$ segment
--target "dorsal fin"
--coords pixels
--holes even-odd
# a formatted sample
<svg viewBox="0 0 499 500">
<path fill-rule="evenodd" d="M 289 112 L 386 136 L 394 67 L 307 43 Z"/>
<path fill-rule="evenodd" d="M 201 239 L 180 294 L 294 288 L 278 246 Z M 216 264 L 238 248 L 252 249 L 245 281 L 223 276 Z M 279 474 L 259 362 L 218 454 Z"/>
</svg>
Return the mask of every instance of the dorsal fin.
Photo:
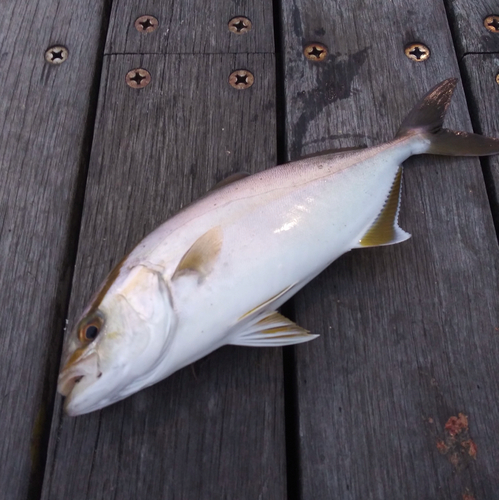
<svg viewBox="0 0 499 500">
<path fill-rule="evenodd" d="M 389 194 L 384 206 L 373 224 L 359 241 L 358 247 L 368 247 L 395 244 L 404 241 L 410 237 L 410 234 L 402 230 L 398 225 L 398 217 L 400 202 L 402 179 L 402 167 L 399 167 Z"/>
<path fill-rule="evenodd" d="M 217 190 L 230 184 L 237 181 L 247 177 L 251 175 L 250 174 L 246 172 L 239 172 L 232 174 L 227 177 L 216 184 L 211 188 L 210 188 L 209 192 Z"/>
<path fill-rule="evenodd" d="M 220 226 L 216 226 L 208 231 L 198 238 L 181 259 L 172 277 L 172 281 L 179 276 L 188 272 L 198 273 L 202 279 L 209 274 L 212 269 L 221 250 L 223 238 L 223 233 Z"/>
</svg>

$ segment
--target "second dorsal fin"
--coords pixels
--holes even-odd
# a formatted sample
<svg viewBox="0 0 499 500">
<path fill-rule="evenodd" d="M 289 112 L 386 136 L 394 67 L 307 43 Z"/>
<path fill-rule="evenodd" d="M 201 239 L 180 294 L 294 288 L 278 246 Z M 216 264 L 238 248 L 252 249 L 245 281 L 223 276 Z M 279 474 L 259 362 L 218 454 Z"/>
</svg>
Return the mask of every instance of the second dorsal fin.
<svg viewBox="0 0 499 500">
<path fill-rule="evenodd" d="M 398 224 L 398 217 L 400 202 L 402 179 L 402 167 L 399 167 L 389 194 L 384 206 L 376 219 L 372 225 L 362 237 L 359 241 L 357 247 L 370 247 L 395 244 L 407 240 L 411 235 L 400 228 Z"/>
</svg>

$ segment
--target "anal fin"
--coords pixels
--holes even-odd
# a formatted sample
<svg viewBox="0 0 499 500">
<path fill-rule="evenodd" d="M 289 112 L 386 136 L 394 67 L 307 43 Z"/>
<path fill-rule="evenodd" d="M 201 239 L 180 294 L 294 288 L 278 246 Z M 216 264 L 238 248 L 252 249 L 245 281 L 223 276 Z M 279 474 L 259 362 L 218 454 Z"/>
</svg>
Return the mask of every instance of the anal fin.
<svg viewBox="0 0 499 500">
<path fill-rule="evenodd" d="M 389 245 L 399 243 L 408 239 L 411 235 L 400 228 L 398 224 L 398 218 L 400 203 L 402 180 L 402 167 L 399 167 L 386 202 L 378 216 L 372 225 L 358 242 L 357 248 Z"/>
<path fill-rule="evenodd" d="M 243 329 L 236 332 L 233 338 L 229 343 L 233 345 L 263 347 L 292 345 L 312 340 L 318 336 L 307 331 L 280 314 L 275 312 L 265 312 L 258 316 L 250 323 L 245 325 Z"/>
</svg>

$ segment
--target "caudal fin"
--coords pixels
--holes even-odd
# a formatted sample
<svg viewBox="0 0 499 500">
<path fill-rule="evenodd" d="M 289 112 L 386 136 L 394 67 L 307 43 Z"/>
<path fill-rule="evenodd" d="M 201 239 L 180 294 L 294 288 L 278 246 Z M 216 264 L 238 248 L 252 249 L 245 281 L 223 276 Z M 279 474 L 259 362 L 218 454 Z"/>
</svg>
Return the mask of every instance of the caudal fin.
<svg viewBox="0 0 499 500">
<path fill-rule="evenodd" d="M 453 78 L 444 81 L 432 88 L 414 107 L 402 123 L 395 137 L 400 137 L 418 134 L 431 142 L 425 153 L 430 154 L 458 156 L 483 156 L 499 154 L 499 139 L 487 137 L 471 133 L 454 131 L 442 128 L 443 121 L 457 83 L 457 79 Z"/>
</svg>

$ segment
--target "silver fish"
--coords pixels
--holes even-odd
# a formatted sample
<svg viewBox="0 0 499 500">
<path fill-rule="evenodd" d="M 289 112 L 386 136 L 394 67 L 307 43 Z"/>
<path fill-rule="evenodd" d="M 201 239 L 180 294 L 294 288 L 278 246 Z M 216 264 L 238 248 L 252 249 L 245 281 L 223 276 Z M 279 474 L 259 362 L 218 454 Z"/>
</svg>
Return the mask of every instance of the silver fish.
<svg viewBox="0 0 499 500">
<path fill-rule="evenodd" d="M 114 269 L 83 313 L 76 327 L 67 338 L 58 388 L 66 398 L 65 407 L 68 415 L 78 415 L 105 407 L 163 379 L 174 372 L 226 344 L 253 346 L 282 346 L 308 341 L 316 337 L 277 312 L 279 307 L 339 256 L 355 248 L 396 244 L 411 236 L 398 226 L 403 161 L 414 154 L 471 155 L 499 154 L 499 139 L 442 129 L 442 122 L 456 84 L 456 79 L 449 79 L 434 87 L 411 111 L 392 141 L 368 149 L 316 156 L 276 167 L 251 176 L 234 179 L 182 210 L 146 237 Z"/>
</svg>

